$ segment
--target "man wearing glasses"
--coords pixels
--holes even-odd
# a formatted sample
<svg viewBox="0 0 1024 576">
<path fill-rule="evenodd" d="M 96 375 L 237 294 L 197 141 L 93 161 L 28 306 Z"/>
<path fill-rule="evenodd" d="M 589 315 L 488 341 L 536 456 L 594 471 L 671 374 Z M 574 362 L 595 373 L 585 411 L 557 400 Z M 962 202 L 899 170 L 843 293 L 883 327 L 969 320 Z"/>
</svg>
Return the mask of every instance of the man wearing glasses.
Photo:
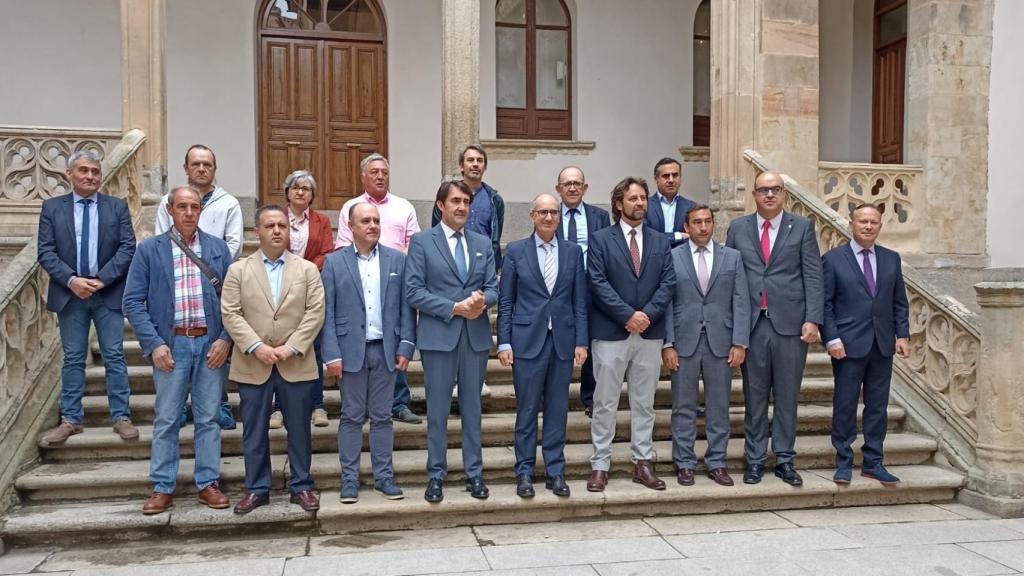
<svg viewBox="0 0 1024 576">
<path fill-rule="evenodd" d="M 745 362 L 742 367 L 745 413 L 744 421 L 746 470 L 743 479 L 746 484 L 758 484 L 763 476 L 769 437 L 768 404 L 770 398 L 775 402 L 770 433 L 773 453 L 776 460 L 774 474 L 791 486 L 801 486 L 803 481 L 793 465 L 798 403 L 808 344 L 819 340 L 818 325 L 823 322 L 823 301 L 822 266 L 813 221 L 784 211 L 786 193 L 781 176 L 772 172 L 763 172 L 755 180 L 754 197 L 757 209 L 755 213 L 734 220 L 729 226 L 726 245 L 740 252 L 746 274 L 752 311 L 750 341 Z"/>
</svg>

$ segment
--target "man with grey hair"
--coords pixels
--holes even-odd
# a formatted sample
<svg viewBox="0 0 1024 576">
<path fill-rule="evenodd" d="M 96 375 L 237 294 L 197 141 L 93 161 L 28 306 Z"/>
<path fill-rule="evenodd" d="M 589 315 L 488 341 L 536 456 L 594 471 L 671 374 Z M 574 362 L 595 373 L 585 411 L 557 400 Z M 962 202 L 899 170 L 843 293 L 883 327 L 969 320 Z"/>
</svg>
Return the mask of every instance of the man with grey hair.
<svg viewBox="0 0 1024 576">
<path fill-rule="evenodd" d="M 136 248 L 136 241 L 126 201 L 99 192 L 102 180 L 100 159 L 91 151 L 79 151 L 68 157 L 66 173 L 71 185 L 70 193 L 48 199 L 42 203 L 38 231 L 38 263 L 50 276 L 46 309 L 57 314 L 64 358 L 61 376 L 60 424 L 43 435 L 41 445 L 48 446 L 62 444 L 72 435 L 82 432 L 84 415 L 82 400 L 85 384 L 85 363 L 89 345 L 89 324 L 95 324 L 104 363 L 109 406 L 114 429 L 124 440 L 137 439 L 140 432 L 131 424 L 129 404 L 130 390 L 123 350 L 124 318 L 122 312 L 122 300 L 127 272 Z"/>
<path fill-rule="evenodd" d="M 348 201 L 343 205 L 338 218 L 338 231 L 335 243 L 335 249 L 353 245 L 353 236 L 349 224 L 349 214 L 352 204 L 367 202 L 377 207 L 380 219 L 380 231 L 379 244 L 406 253 L 412 236 L 420 230 L 414 207 L 408 200 L 396 196 L 390 193 L 390 169 L 388 160 L 380 154 L 373 153 L 362 160 L 360 165 L 362 182 L 364 193 Z M 396 380 L 394 402 L 392 408 L 392 417 L 399 421 L 412 424 L 421 424 L 423 420 L 409 409 L 410 393 L 405 372 L 399 372 Z"/>
</svg>

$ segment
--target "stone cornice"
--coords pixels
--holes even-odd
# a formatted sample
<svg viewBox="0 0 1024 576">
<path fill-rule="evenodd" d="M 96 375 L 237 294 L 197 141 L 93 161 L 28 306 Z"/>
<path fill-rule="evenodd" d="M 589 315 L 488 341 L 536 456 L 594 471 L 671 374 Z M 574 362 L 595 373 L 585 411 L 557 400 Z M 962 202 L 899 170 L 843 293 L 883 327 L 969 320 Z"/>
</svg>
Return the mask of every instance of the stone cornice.
<svg viewBox="0 0 1024 576">
<path fill-rule="evenodd" d="M 481 141 L 481 145 L 485 148 L 491 158 L 506 159 L 533 159 L 539 154 L 576 155 L 588 155 L 597 146 L 595 141 L 555 140 L 529 139 L 489 139 Z"/>
</svg>

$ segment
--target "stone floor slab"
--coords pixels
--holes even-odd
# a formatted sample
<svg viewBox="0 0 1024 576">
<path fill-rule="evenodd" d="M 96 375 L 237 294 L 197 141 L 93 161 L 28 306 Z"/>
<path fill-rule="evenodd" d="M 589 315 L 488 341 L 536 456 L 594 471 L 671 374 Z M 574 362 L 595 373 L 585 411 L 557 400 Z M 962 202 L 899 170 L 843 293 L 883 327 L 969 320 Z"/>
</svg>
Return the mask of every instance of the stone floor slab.
<svg viewBox="0 0 1024 576">
<path fill-rule="evenodd" d="M 981 576 L 1012 574 L 1017 572 L 957 545 L 945 544 L 920 546 L 898 546 L 887 548 L 868 548 L 841 550 L 786 552 L 781 553 L 804 569 L 818 576 L 848 576 L 853 573 L 859 576 Z"/>
<path fill-rule="evenodd" d="M 106 568 L 79 570 L 72 572 L 76 576 L 238 576 L 281 576 L 285 563 L 285 558 L 250 560 L 244 562 L 228 561 L 142 566 L 134 566 L 118 568 Z"/>
<path fill-rule="evenodd" d="M 617 563 L 595 565 L 594 569 L 602 576 L 706 576 L 714 574 L 772 576 L 813 576 L 811 572 L 806 571 L 796 565 L 790 560 L 776 554 L 760 555 L 756 558 L 706 558 Z"/>
<path fill-rule="evenodd" d="M 1011 529 L 1024 534 L 1024 518 L 1018 518 L 1016 519 L 1010 519 L 1002 521 L 1003 525 Z"/>
<path fill-rule="evenodd" d="M 841 526 L 846 525 L 936 521 L 947 520 L 962 520 L 962 517 L 950 511 L 927 504 L 910 504 L 906 505 L 882 506 L 867 506 L 861 507 L 782 511 L 777 513 L 798 526 Z"/>
<path fill-rule="evenodd" d="M 935 506 L 952 512 L 966 519 L 980 520 L 981 519 L 995 519 L 999 517 L 964 504 L 956 503 L 936 503 Z"/>
<path fill-rule="evenodd" d="M 463 573 L 459 573 L 458 576 L 597 576 L 599 572 L 596 572 L 594 567 L 583 565 L 565 566 L 539 568 L 509 569 L 493 570 Z M 437 574 L 428 576 L 439 576 Z"/>
<path fill-rule="evenodd" d="M 1006 541 L 1002 542 L 985 542 L 961 544 L 962 547 L 1020 572 L 1024 572 L 1024 543 L 1017 541 Z"/>
<path fill-rule="evenodd" d="M 833 529 L 864 546 L 873 547 L 926 545 L 931 544 L 947 544 L 988 541 L 1024 540 L 1024 535 L 1011 529 L 998 520 L 960 520 L 941 522 L 927 522 L 904 524 L 889 524 L 854 526 L 840 526 Z"/>
<path fill-rule="evenodd" d="M 577 542 L 565 542 L 484 547 L 483 551 L 492 568 L 499 569 L 547 567 L 634 561 L 679 558 L 680 554 L 659 537 L 639 537 L 641 538 L 602 539 Z"/>
<path fill-rule="evenodd" d="M 306 554 L 307 537 L 293 538 L 274 538 L 247 540 L 198 539 L 187 542 L 150 545 L 67 550 L 54 553 L 39 567 L 40 571 L 118 568 L 129 566 L 179 564 L 218 561 L 237 561 L 245 563 L 256 559 L 297 557 Z"/>
<path fill-rule="evenodd" d="M 772 512 L 752 512 L 746 513 L 716 514 L 646 518 L 644 521 L 663 536 L 755 530 L 764 530 L 786 528 L 796 528 L 794 524 Z"/>
<path fill-rule="evenodd" d="M 30 572 L 45 561 L 53 552 L 48 549 L 25 549 L 23 550 L 13 550 L 0 557 L 0 575 L 10 575 Z"/>
<path fill-rule="evenodd" d="M 789 529 L 763 530 L 675 536 L 668 536 L 664 539 L 686 557 L 690 558 L 735 556 L 740 550 L 745 557 L 756 557 L 763 554 L 772 554 L 780 550 L 819 550 L 853 548 L 861 546 L 855 541 L 828 528 L 793 528 Z"/>
<path fill-rule="evenodd" d="M 384 552 L 371 552 L 338 556 L 312 556 L 290 559 L 285 566 L 283 576 L 387 576 L 433 574 L 476 571 L 484 571 L 490 568 L 479 547 L 464 547 L 433 550 L 423 550 Z"/>
<path fill-rule="evenodd" d="M 358 533 L 342 535 L 313 537 L 309 539 L 309 556 L 338 555 L 357 553 L 450 548 L 459 547 L 473 547 L 479 545 L 471 527 L 459 527 L 428 530 L 408 530 Z"/>
<path fill-rule="evenodd" d="M 472 528 L 480 544 L 484 546 L 493 545 L 498 546 L 520 544 L 530 544 L 550 542 L 568 542 L 595 539 L 596 538 L 609 540 L 623 538 L 655 536 L 659 534 L 641 519 L 562 522 L 479 526 Z"/>
</svg>

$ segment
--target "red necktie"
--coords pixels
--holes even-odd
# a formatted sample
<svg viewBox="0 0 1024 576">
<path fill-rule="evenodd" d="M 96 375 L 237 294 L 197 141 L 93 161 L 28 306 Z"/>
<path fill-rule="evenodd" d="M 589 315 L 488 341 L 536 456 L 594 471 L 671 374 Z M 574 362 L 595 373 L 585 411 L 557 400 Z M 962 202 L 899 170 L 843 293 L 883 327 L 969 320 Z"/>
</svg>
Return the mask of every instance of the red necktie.
<svg viewBox="0 0 1024 576">
<path fill-rule="evenodd" d="M 770 237 L 769 232 L 771 224 L 769 220 L 764 220 L 763 229 L 760 240 L 763 259 L 766 267 L 769 263 L 771 250 L 770 243 Z M 767 309 L 766 285 L 762 289 L 760 307 L 762 309 Z"/>
<path fill-rule="evenodd" d="M 630 252 L 635 275 L 639 278 L 640 272 L 640 253 L 636 237 L 636 230 L 634 229 L 630 231 L 631 240 L 630 238 Z"/>
</svg>

